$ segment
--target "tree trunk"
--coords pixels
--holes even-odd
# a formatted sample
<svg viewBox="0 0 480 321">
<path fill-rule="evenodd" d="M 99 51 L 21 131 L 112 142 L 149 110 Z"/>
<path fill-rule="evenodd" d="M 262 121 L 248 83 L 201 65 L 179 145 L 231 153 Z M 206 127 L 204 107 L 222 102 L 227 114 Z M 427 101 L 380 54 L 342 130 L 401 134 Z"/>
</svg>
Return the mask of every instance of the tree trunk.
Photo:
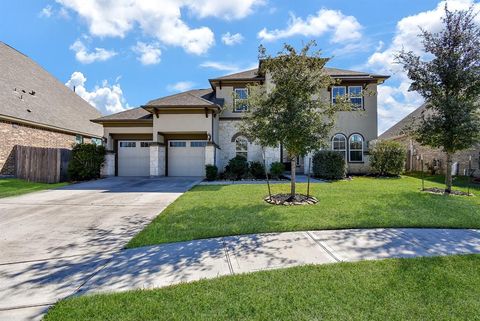
<svg viewBox="0 0 480 321">
<path fill-rule="evenodd" d="M 294 157 L 291 157 L 291 197 L 293 198 L 295 195 L 296 189 L 295 191 L 296 184 L 295 186 L 296 176 L 296 157 L 292 156 Z"/>
<path fill-rule="evenodd" d="M 451 193 L 452 183 L 452 154 L 448 152 L 446 154 L 446 167 L 445 186 L 445 192 L 446 194 L 450 194 Z"/>
</svg>

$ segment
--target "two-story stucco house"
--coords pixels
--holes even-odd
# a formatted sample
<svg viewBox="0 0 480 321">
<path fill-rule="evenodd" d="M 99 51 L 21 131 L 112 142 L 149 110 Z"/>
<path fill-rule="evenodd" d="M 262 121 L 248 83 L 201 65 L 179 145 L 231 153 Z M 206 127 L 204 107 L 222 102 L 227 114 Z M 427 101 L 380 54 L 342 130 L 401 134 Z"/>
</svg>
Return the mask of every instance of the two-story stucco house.
<svg viewBox="0 0 480 321">
<path fill-rule="evenodd" d="M 214 164 L 222 171 L 230 159 L 238 155 L 246 156 L 249 161 L 263 161 L 262 148 L 254 142 L 248 140 L 238 129 L 239 122 L 248 108 L 242 101 L 248 94 L 246 87 L 248 83 L 268 82 L 264 75 L 258 74 L 258 68 L 209 80 L 211 88 L 189 91 L 153 100 L 141 107 L 92 120 L 103 125 L 108 153 L 104 169 L 104 175 L 134 176 L 205 176 L 205 164 Z M 330 144 L 332 149 L 344 154 L 350 173 L 368 172 L 368 156 L 369 142 L 377 138 L 377 85 L 384 82 L 388 77 L 361 72 L 329 68 L 325 69 L 330 76 L 339 80 L 338 86 L 326 89 L 324 98 L 334 103 L 336 95 L 352 95 L 352 101 L 357 107 L 351 111 L 338 113 L 336 126 L 331 135 Z M 267 166 L 276 161 L 288 161 L 287 157 L 280 146 L 276 148 L 267 148 L 264 153 Z M 299 160 L 298 172 L 305 172 L 311 154 Z"/>
</svg>

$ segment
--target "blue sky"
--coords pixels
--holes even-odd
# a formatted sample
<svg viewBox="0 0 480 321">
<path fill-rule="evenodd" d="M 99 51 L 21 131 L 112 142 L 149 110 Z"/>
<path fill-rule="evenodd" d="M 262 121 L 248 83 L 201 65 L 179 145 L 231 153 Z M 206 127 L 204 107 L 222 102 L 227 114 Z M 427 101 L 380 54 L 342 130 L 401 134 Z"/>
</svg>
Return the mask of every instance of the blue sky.
<svg viewBox="0 0 480 321">
<path fill-rule="evenodd" d="M 379 127 L 380 133 L 423 102 L 416 93 L 408 93 L 408 80 L 400 68 L 391 63 L 394 53 L 403 47 L 421 53 L 421 47 L 415 36 L 418 32 L 418 26 L 434 31 L 439 29 L 444 1 L 422 0 L 355 1 L 347 0 L 299 0 L 295 1 L 255 0 L 230 1 L 224 0 L 102 0 L 58 0 L 54 1 L 30 0 L 8 1 L 0 1 L 0 39 L 31 57 L 60 80 L 70 86 L 76 85 L 79 94 L 106 114 L 141 105 L 152 99 L 190 88 L 207 88 L 209 78 L 249 68 L 256 64 L 258 44 L 263 43 L 272 54 L 279 50 L 284 42 L 298 46 L 314 38 L 326 56 L 333 56 L 329 65 L 341 68 L 384 73 L 394 75 L 379 90 Z M 473 4 L 473 0 L 448 0 L 450 8 L 466 8 Z"/>
</svg>

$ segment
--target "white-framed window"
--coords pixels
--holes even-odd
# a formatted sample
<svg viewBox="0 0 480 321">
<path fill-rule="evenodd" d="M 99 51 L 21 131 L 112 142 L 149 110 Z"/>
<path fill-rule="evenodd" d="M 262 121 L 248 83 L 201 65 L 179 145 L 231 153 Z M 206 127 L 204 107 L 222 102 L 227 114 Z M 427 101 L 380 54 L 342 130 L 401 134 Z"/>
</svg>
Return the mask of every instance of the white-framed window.
<svg viewBox="0 0 480 321">
<path fill-rule="evenodd" d="M 98 138 L 91 138 L 92 145 L 93 144 L 94 144 L 98 146 L 101 146 L 103 143 L 102 139 Z"/>
<path fill-rule="evenodd" d="M 363 137 L 359 134 L 354 134 L 350 136 L 349 141 L 349 162 L 363 162 Z"/>
<path fill-rule="evenodd" d="M 333 88 L 332 86 L 331 95 L 332 103 L 335 104 L 338 96 L 344 96 L 347 94 L 347 90 L 345 86 L 334 86 Z"/>
<path fill-rule="evenodd" d="M 140 147 L 145 148 L 150 147 L 150 142 L 140 142 Z"/>
<path fill-rule="evenodd" d="M 206 147 L 207 143 L 208 142 L 202 141 L 193 141 L 191 142 L 190 143 L 190 147 Z"/>
<path fill-rule="evenodd" d="M 245 138 L 240 136 L 235 139 L 236 149 L 236 156 L 241 156 L 245 158 L 246 159 L 248 159 L 248 140 Z"/>
<path fill-rule="evenodd" d="M 172 147 L 186 147 L 186 142 L 184 141 L 171 141 L 170 143 L 169 141 L 169 146 Z"/>
<path fill-rule="evenodd" d="M 363 108 L 363 99 L 362 86 L 350 86 L 349 85 L 348 90 L 349 99 L 354 108 Z"/>
<path fill-rule="evenodd" d="M 135 142 L 123 141 L 125 142 L 120 142 L 120 147 L 123 148 L 135 148 L 136 146 L 136 142 Z"/>
<path fill-rule="evenodd" d="M 234 91 L 234 111 L 237 112 L 244 112 L 248 111 L 248 106 L 247 102 L 248 94 L 248 89 L 246 88 L 235 88 Z"/>
<path fill-rule="evenodd" d="M 345 135 L 341 134 L 336 134 L 332 139 L 332 150 L 337 152 L 341 154 L 344 158 L 345 161 L 347 158 L 347 154 L 346 156 L 347 150 L 347 139 Z"/>
<path fill-rule="evenodd" d="M 83 136 L 78 134 L 75 137 L 75 143 L 78 144 L 83 144 L 84 140 Z"/>
</svg>

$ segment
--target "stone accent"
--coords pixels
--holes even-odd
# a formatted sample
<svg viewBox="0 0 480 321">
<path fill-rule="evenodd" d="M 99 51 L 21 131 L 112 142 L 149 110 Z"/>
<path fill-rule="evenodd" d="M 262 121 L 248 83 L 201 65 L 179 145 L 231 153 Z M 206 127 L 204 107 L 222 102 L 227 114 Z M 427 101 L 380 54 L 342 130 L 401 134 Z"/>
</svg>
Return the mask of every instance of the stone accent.
<svg viewBox="0 0 480 321">
<path fill-rule="evenodd" d="M 347 173 L 350 174 L 367 174 L 371 173 L 371 169 L 370 165 L 369 156 L 364 154 L 364 162 L 360 163 L 351 163 L 347 162 Z M 304 157 L 304 173 L 307 174 L 308 170 L 309 163 L 309 159 L 312 159 L 312 161 L 310 169 L 311 174 L 313 174 L 313 157 L 314 153 L 311 153 Z"/>
<path fill-rule="evenodd" d="M 101 169 L 101 177 L 108 177 L 115 176 L 115 153 L 112 151 L 107 151 L 105 157 L 105 161 Z"/>
<path fill-rule="evenodd" d="M 162 144 L 156 143 L 152 143 L 149 148 L 150 148 L 150 176 L 165 176 L 165 156 L 166 158 L 165 146 Z"/>
<path fill-rule="evenodd" d="M 407 151 L 406 171 L 421 171 L 421 165 L 420 156 L 423 156 L 424 162 L 424 170 L 429 172 L 429 168 L 433 167 L 440 173 L 445 174 L 446 168 L 446 155 L 439 149 L 434 149 L 427 146 L 423 146 L 411 138 L 406 136 L 402 136 L 394 139 L 404 145 Z M 466 175 L 468 170 L 469 162 L 469 158 L 472 158 L 471 165 L 475 171 L 473 176 L 480 177 L 480 143 L 473 147 L 473 148 L 458 152 L 453 157 L 453 162 L 456 166 L 458 175 Z"/>
<path fill-rule="evenodd" d="M 219 120 L 219 134 L 220 158 L 218 162 L 219 172 L 223 171 L 229 160 L 236 156 L 236 146 L 235 139 L 232 143 L 232 138 L 240 132 L 238 126 L 241 122 L 233 120 Z M 263 162 L 263 152 L 261 146 L 249 141 L 248 148 L 248 161 L 254 161 Z M 273 161 L 280 161 L 280 148 L 266 148 L 266 157 L 267 169 Z"/>
<path fill-rule="evenodd" d="M 0 120 L 0 175 L 15 175 L 15 163 L 14 146 L 19 145 L 36 147 L 59 148 L 64 148 L 71 149 L 75 141 L 75 135 L 43 129 L 35 127 L 7 121 Z M 85 138 L 85 142 L 90 142 L 90 138 Z"/>
<path fill-rule="evenodd" d="M 210 144 L 205 147 L 205 165 L 215 165 L 215 146 L 212 144 Z"/>
</svg>

